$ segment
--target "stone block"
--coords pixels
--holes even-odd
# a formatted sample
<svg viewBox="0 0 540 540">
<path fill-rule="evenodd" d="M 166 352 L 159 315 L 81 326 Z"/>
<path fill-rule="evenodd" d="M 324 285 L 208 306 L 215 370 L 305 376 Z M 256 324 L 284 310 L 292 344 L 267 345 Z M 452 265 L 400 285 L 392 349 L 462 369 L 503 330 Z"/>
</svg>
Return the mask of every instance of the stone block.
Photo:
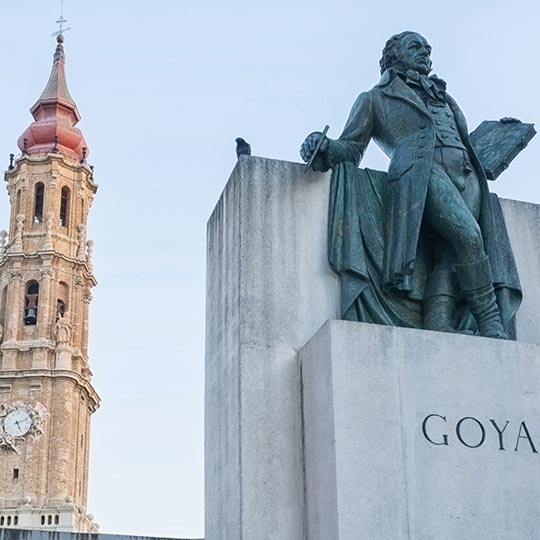
<svg viewBox="0 0 540 540">
<path fill-rule="evenodd" d="M 540 205 L 514 200 L 502 199 L 501 202 L 521 282 L 523 293 L 523 302 L 517 314 L 517 340 L 535 343 L 540 343 L 540 234 Z"/>
<path fill-rule="evenodd" d="M 242 156 L 208 224 L 205 434 L 206 540 L 247 538 L 281 540 L 304 539 L 304 525 L 300 385 L 297 352 L 327 319 L 338 315 L 339 283 L 325 261 L 328 185 L 319 174 L 302 175 L 302 165 Z"/>
<path fill-rule="evenodd" d="M 307 537 L 311 540 L 447 540 L 488 538 L 492 540 L 537 540 L 540 527 L 540 483 L 540 345 L 340 321 L 328 321 L 300 352 L 304 410 Z"/>
</svg>

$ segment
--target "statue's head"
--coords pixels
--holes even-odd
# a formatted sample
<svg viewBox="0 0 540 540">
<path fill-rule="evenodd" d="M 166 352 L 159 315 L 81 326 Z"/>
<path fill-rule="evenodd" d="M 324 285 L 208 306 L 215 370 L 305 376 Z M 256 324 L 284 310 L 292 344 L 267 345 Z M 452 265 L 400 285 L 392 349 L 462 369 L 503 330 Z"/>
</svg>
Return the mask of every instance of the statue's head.
<svg viewBox="0 0 540 540">
<path fill-rule="evenodd" d="M 382 57 L 380 63 L 381 73 L 390 68 L 395 68 L 401 71 L 405 71 L 412 69 L 422 74 L 427 75 L 431 70 L 432 63 L 430 58 L 431 48 L 426 39 L 421 35 L 415 32 L 406 31 L 399 34 L 394 35 L 387 41 L 382 53 Z"/>
</svg>

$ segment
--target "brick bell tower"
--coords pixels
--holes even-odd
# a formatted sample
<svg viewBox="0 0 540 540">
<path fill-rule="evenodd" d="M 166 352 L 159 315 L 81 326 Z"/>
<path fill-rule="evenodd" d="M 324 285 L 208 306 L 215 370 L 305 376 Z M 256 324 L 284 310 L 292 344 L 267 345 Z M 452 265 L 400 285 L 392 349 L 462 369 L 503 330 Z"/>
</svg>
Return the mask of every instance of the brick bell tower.
<svg viewBox="0 0 540 540">
<path fill-rule="evenodd" d="M 0 526 L 80 532 L 96 532 L 98 527 L 86 509 L 87 504 L 90 418 L 99 406 L 100 399 L 92 385 L 88 354 L 88 315 L 92 287 L 96 285 L 92 269 L 92 242 L 86 238 L 87 216 L 97 189 L 92 170 L 86 163 L 88 151 L 83 135 L 75 126 L 80 119 L 79 111 L 68 90 L 65 75 L 64 36 L 59 34 L 51 75 L 44 92 L 30 110 L 35 120 L 18 139 L 20 154 L 11 164 L 5 175 L 11 206 L 9 233 L 0 233 Z"/>
</svg>

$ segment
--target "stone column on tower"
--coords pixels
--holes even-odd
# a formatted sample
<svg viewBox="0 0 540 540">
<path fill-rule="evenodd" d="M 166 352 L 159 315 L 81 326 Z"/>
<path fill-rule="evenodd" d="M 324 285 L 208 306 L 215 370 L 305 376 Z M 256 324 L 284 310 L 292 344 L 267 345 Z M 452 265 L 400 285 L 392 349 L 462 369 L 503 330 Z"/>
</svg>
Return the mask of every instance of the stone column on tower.
<svg viewBox="0 0 540 540">
<path fill-rule="evenodd" d="M 80 113 L 67 87 L 65 69 L 64 36 L 59 34 L 51 74 L 45 89 L 31 110 L 34 120 L 19 138 L 18 145 L 21 152 L 5 174 L 11 207 L 8 241 L 0 253 L 0 526 L 80 532 L 96 532 L 98 527 L 87 512 L 88 458 L 91 414 L 98 408 L 100 400 L 92 384 L 88 355 L 88 305 L 91 289 L 96 283 L 87 249 L 86 229 L 88 213 L 97 190 L 92 171 L 86 161 L 88 150 L 83 134 L 76 126 L 80 119 Z"/>
</svg>

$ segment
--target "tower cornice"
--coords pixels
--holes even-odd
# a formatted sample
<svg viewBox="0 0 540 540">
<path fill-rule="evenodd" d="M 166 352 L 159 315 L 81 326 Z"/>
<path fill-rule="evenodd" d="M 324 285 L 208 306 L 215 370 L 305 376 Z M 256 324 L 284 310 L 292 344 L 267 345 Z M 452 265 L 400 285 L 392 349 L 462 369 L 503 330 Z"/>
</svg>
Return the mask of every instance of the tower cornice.
<svg viewBox="0 0 540 540">
<path fill-rule="evenodd" d="M 75 270 L 80 272 L 89 287 L 95 287 L 98 283 L 96 278 L 93 273 L 91 265 L 88 260 L 82 261 L 74 257 L 70 257 L 58 252 L 53 249 L 48 251 L 37 251 L 33 253 L 17 252 L 6 252 L 0 259 L 0 270 L 8 265 L 10 261 L 20 264 L 21 261 L 26 260 L 30 260 L 40 258 L 43 260 L 49 259 L 51 266 L 56 266 L 54 262 L 62 260 L 72 266 Z"/>
<path fill-rule="evenodd" d="M 99 186 L 93 179 L 93 172 L 89 165 L 85 162 L 75 161 L 71 158 L 58 153 L 46 152 L 42 152 L 32 155 L 24 154 L 20 156 L 14 161 L 13 168 L 4 172 L 4 178 L 7 183 L 16 183 L 17 176 L 23 175 L 27 173 L 33 174 L 28 169 L 29 166 L 40 164 L 50 164 L 53 172 L 59 164 L 67 169 L 75 173 L 84 173 L 86 181 L 91 188 L 94 194 L 97 193 Z"/>
<path fill-rule="evenodd" d="M 58 380 L 60 379 L 73 382 L 79 390 L 84 390 L 87 395 L 93 413 L 99 408 L 101 402 L 101 398 L 89 380 L 75 371 L 69 370 L 64 370 L 32 369 L 30 370 L 5 370 L 0 373 L 0 381 L 20 379 L 54 379 Z M 2 347 L 3 351 L 6 348 Z"/>
</svg>

